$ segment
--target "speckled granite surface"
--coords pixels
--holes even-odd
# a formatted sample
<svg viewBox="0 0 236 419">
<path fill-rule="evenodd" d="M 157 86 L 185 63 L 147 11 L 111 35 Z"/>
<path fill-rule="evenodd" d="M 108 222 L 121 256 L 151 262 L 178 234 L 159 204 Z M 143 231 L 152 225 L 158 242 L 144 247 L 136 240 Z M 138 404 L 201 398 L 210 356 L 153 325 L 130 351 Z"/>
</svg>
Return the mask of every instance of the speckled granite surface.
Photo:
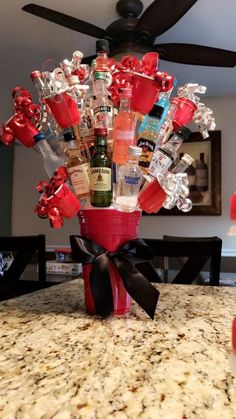
<svg viewBox="0 0 236 419">
<path fill-rule="evenodd" d="M 194 418 L 205 419 L 236 419 L 236 380 L 231 375 L 228 364 L 230 349 L 231 320 L 236 314 L 236 288 L 217 288 L 193 286 L 158 285 L 161 294 L 154 322 L 150 320 L 134 302 L 129 316 L 104 320 L 86 315 L 83 306 L 83 292 L 82 279 L 70 282 L 0 304 L 1 335 L 0 340 L 0 419 L 37 419 L 113 418 L 188 419 Z"/>
</svg>

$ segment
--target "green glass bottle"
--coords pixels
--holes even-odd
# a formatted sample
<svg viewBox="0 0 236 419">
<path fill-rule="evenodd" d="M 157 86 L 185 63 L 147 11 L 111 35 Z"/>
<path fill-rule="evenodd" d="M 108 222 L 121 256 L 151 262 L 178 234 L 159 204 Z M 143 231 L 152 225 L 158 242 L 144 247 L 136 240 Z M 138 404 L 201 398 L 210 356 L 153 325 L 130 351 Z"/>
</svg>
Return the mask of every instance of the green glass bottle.
<svg viewBox="0 0 236 419">
<path fill-rule="evenodd" d="M 112 164 L 111 160 L 107 151 L 107 140 L 106 140 L 108 133 L 107 128 L 101 128 L 95 128 L 95 146 L 94 153 L 90 161 L 90 172 L 91 178 L 90 201 L 92 206 L 97 207 L 107 207 L 111 205 L 112 199 Z"/>
</svg>

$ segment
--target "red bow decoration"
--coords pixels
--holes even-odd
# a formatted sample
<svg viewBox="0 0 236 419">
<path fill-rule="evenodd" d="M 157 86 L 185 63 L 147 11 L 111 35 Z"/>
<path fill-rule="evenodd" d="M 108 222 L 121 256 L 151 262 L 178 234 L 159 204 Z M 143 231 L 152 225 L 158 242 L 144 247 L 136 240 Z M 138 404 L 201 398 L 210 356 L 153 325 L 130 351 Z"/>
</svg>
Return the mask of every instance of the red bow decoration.
<svg viewBox="0 0 236 419">
<path fill-rule="evenodd" d="M 172 89 L 174 84 L 174 77 L 167 73 L 158 71 L 158 61 L 159 57 L 158 53 L 154 52 L 150 52 L 145 54 L 141 60 L 139 60 L 135 57 L 131 55 L 124 56 L 120 62 L 115 62 L 112 68 L 113 68 L 112 76 L 113 80 L 111 85 L 109 88 L 114 104 L 117 108 L 119 105 L 119 97 L 120 93 L 123 88 L 127 88 L 133 87 L 133 75 L 138 74 L 146 76 L 153 78 L 153 80 L 157 87 L 160 92 L 166 92 Z"/>
<path fill-rule="evenodd" d="M 66 184 L 68 178 L 68 174 L 66 169 L 63 165 L 54 172 L 54 176 L 50 179 L 48 183 L 45 181 L 41 181 L 37 184 L 36 188 L 41 195 L 39 200 L 35 208 L 34 207 L 34 212 L 41 218 L 49 218 L 50 226 L 54 228 L 59 228 L 63 226 L 63 217 L 70 218 L 74 217 L 80 209 L 80 204 L 78 200 Z"/>
<path fill-rule="evenodd" d="M 22 87 L 17 86 L 13 89 L 12 94 L 15 112 L 11 118 L 6 122 L 2 124 L 2 128 L 1 141 L 6 145 L 12 145 L 15 139 L 17 139 L 23 144 L 28 147 L 33 147 L 35 143 L 34 136 L 39 133 L 39 132 L 35 125 L 39 121 L 41 113 L 40 105 L 34 104 L 32 101 L 32 97 L 29 91 Z"/>
</svg>

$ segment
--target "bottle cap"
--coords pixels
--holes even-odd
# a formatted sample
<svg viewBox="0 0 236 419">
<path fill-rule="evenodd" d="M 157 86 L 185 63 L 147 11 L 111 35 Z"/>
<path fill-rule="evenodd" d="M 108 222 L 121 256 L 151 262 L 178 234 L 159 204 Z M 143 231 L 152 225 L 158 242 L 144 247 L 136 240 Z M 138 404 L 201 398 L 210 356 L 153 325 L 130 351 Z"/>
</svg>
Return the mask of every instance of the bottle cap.
<svg viewBox="0 0 236 419">
<path fill-rule="evenodd" d="M 153 108 L 151 110 L 148 114 L 150 117 L 158 118 L 159 119 L 161 118 L 164 111 L 164 108 L 163 107 L 156 104 L 154 104 Z"/>
<path fill-rule="evenodd" d="M 189 155 L 185 153 L 181 158 L 181 160 L 182 160 L 188 164 L 190 167 L 193 162 L 194 160 L 194 158 L 193 158 Z"/>
<path fill-rule="evenodd" d="M 76 138 L 74 134 L 75 133 L 73 133 L 69 131 L 63 134 L 63 135 L 65 142 L 68 142 L 74 140 Z"/>
<path fill-rule="evenodd" d="M 39 132 L 41 133 L 36 134 L 34 137 L 36 143 L 42 140 L 45 140 L 46 138 L 43 132 Z"/>
<path fill-rule="evenodd" d="M 109 50 L 109 42 L 105 39 L 101 39 L 96 41 L 96 52 L 107 52 L 108 54 Z"/>
<path fill-rule="evenodd" d="M 96 127 L 94 131 L 95 135 L 96 136 L 106 136 L 108 135 L 108 131 L 107 128 L 103 127 L 98 127 L 97 129 Z"/>
<path fill-rule="evenodd" d="M 41 72 L 37 70 L 34 71 L 30 73 L 32 74 L 30 76 L 32 81 L 34 81 L 35 78 L 41 78 L 43 77 L 42 72 Z"/>
<path fill-rule="evenodd" d="M 78 50 L 76 50 L 75 52 L 74 50 L 73 56 L 72 54 L 73 59 L 79 62 L 80 63 L 84 56 L 83 52 L 82 52 Z"/>
<path fill-rule="evenodd" d="M 142 148 L 137 146 L 130 146 L 129 145 L 128 150 L 129 155 L 136 156 L 141 156 L 142 152 Z"/>
<path fill-rule="evenodd" d="M 123 97 L 127 98 L 125 97 L 131 97 L 132 95 L 132 88 L 124 88 L 121 90 L 120 97 L 121 98 L 125 98 Z"/>
<path fill-rule="evenodd" d="M 188 128 L 184 126 L 175 133 L 184 139 L 182 140 L 186 140 L 190 137 L 191 133 L 191 130 Z"/>
</svg>

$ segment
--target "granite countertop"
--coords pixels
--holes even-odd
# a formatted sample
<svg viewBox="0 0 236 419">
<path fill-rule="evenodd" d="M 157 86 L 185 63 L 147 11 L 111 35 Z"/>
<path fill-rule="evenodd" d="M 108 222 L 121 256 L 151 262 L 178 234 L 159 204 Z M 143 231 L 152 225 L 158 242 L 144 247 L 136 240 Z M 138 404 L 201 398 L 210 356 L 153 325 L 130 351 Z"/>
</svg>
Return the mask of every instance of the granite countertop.
<svg viewBox="0 0 236 419">
<path fill-rule="evenodd" d="M 131 314 L 125 316 L 103 320 L 97 317 L 89 317 L 85 312 L 83 306 L 83 281 L 78 279 L 28 295 L 0 303 L 1 336 L 0 367 L 0 419 L 50 419 L 102 418 L 192 419 L 236 419 L 236 379 L 231 374 L 228 361 L 231 350 L 230 344 L 231 322 L 236 313 L 236 289 L 228 287 L 210 287 L 158 284 L 157 288 L 161 293 L 154 321 L 150 320 L 144 312 L 133 301 Z"/>
</svg>

